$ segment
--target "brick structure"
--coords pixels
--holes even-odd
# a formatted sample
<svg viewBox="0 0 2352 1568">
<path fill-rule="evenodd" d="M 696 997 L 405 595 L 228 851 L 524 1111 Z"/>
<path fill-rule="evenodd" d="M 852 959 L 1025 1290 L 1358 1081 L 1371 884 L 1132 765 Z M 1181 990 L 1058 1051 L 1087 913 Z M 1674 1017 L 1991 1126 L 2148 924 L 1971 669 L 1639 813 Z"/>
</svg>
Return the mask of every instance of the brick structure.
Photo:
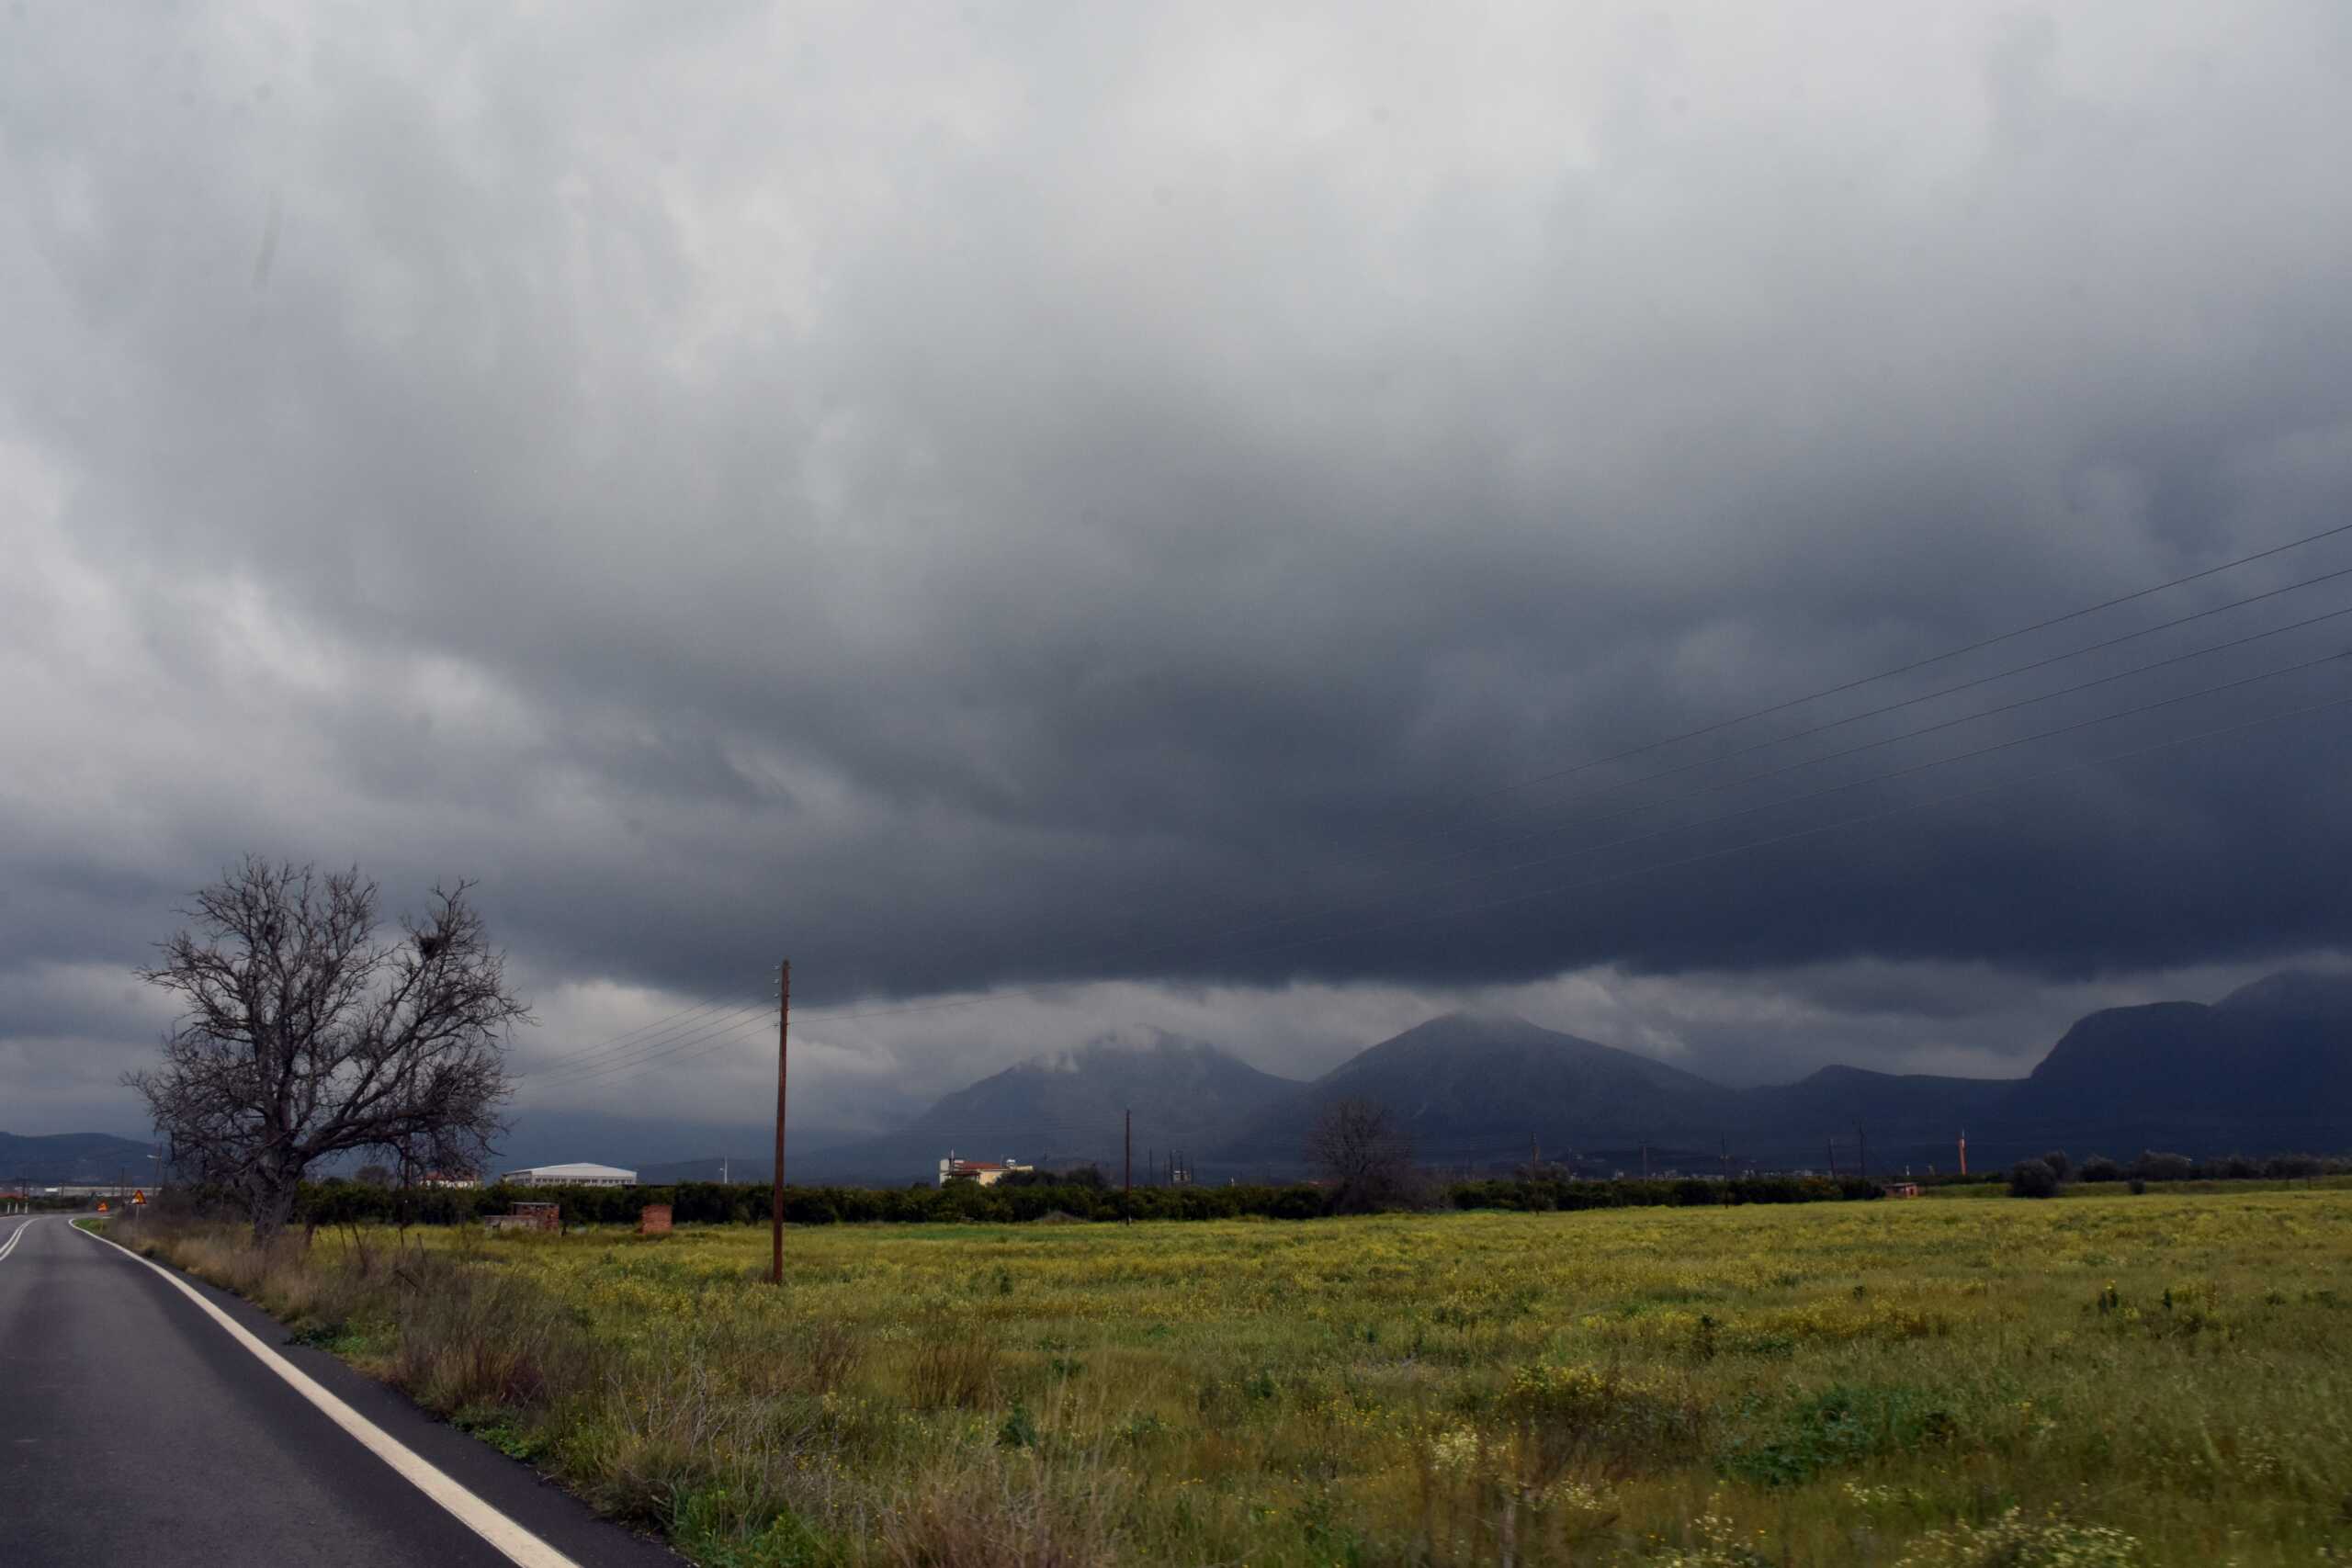
<svg viewBox="0 0 2352 1568">
<path fill-rule="evenodd" d="M 638 1234 L 642 1236 L 670 1235 L 673 1228 L 673 1210 L 671 1204 L 648 1204 L 641 1209 Z"/>
<path fill-rule="evenodd" d="M 482 1223 L 488 1229 L 526 1229 L 559 1234 L 561 1228 L 560 1204 L 547 1201 L 517 1201 L 507 1215 L 484 1215 Z"/>
</svg>

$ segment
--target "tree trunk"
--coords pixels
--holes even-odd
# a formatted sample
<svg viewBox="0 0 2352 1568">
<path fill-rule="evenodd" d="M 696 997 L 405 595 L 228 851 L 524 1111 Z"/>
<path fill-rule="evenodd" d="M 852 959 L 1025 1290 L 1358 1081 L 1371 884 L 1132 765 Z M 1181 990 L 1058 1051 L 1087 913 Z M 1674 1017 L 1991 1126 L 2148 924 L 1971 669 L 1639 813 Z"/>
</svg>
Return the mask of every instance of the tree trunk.
<svg viewBox="0 0 2352 1568">
<path fill-rule="evenodd" d="M 253 1242 L 258 1247 L 266 1247 L 281 1234 L 290 1220 L 299 1191 L 299 1173 L 273 1173 L 260 1178 L 253 1206 Z"/>
</svg>

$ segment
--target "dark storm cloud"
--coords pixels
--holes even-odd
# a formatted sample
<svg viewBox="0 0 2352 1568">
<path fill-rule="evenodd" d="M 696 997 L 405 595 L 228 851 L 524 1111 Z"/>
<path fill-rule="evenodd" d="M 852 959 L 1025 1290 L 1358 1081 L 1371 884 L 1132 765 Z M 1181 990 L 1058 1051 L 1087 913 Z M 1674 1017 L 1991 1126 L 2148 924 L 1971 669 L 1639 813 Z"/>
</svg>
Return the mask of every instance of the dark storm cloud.
<svg viewBox="0 0 2352 1568">
<path fill-rule="evenodd" d="M 1 936 L 12 964 L 135 962 L 178 893 L 247 847 L 365 863 L 411 896 L 434 875 L 481 874 L 501 929 L 542 976 L 735 994 L 787 949 L 817 1005 L 1062 979 L 1400 986 L 1426 997 L 1578 971 L 1772 976 L 1890 964 L 2051 983 L 2336 946 L 2342 713 L 1657 874 L 1599 879 L 2352 692 L 2343 667 L 2305 672 L 1928 773 L 1569 857 L 1566 853 L 2331 651 L 2345 622 L 1680 806 L 1660 796 L 2352 601 L 2340 585 L 1648 788 L 1648 812 L 1611 818 L 1655 769 L 1774 732 L 1771 722 L 1521 794 L 1479 793 L 2196 569 L 2352 516 L 2352 392 L 2344 20 L 2330 9 L 2110 6 L 1894 20 L 1871 7 L 1606 12 L 1482 31 L 1442 11 L 704 11 L 690 18 L 317 18 L 253 7 L 134 21 L 73 7 L 16 12 L 0 71 L 0 278 L 13 318 L 0 393 L 9 780 L 0 790 Z M 2341 541 L 1774 721 L 1791 728 L 2352 559 Z M 1565 892 L 1414 925 L 1403 919 L 1566 884 Z"/>
</svg>

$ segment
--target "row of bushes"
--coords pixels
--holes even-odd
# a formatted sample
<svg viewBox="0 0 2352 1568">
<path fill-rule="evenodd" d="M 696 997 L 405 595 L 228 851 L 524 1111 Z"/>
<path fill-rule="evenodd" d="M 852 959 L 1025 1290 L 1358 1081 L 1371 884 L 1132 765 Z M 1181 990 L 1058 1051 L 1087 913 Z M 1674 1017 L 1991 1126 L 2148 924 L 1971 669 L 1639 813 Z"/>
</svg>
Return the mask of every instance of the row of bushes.
<svg viewBox="0 0 2352 1568">
<path fill-rule="evenodd" d="M 2069 1180 L 2094 1182 L 2129 1181 L 2137 1190 L 2151 1182 L 2300 1179 L 2352 1173 L 2352 1159 L 2292 1154 L 2255 1156 L 2233 1155 L 2200 1161 L 2177 1153 L 2145 1151 L 2127 1164 L 2096 1154 L 2076 1166 L 2064 1150 L 2056 1150 L 2013 1166 L 2007 1179 L 2012 1194 L 2028 1197 L 2049 1197 Z"/>
<path fill-rule="evenodd" d="M 1149 1187 L 1128 1192 L 1092 1184 L 954 1185 L 901 1188 L 793 1187 L 785 1191 L 785 1219 L 790 1224 L 1026 1222 L 1058 1214 L 1087 1221 L 1313 1218 L 1332 1212 L 1332 1191 L 1311 1184 Z M 648 1204 L 668 1203 L 677 1224 L 767 1223 L 771 1214 L 771 1189 L 763 1184 L 687 1183 L 619 1188 L 392 1190 L 332 1179 L 304 1189 L 296 1218 L 311 1225 L 366 1224 L 453 1224 L 507 1212 L 516 1201 L 558 1201 L 566 1223 L 628 1224 Z M 1553 1179 L 1465 1181 L 1431 1192 L 1431 1206 L 1524 1211 L 1797 1202 L 1875 1198 L 1877 1184 L 1852 1179 L 1758 1177 L 1729 1179 L 1584 1180 Z"/>
<path fill-rule="evenodd" d="M 1880 1183 L 1859 1178 L 1758 1176 L 1724 1179 L 1582 1180 L 1563 1178 L 1499 1179 L 1461 1182 L 1450 1188 L 1450 1201 L 1456 1209 L 1500 1209 L 1524 1211 L 1557 1211 L 1657 1206 L 1711 1206 L 1875 1199 L 1883 1194 Z"/>
</svg>

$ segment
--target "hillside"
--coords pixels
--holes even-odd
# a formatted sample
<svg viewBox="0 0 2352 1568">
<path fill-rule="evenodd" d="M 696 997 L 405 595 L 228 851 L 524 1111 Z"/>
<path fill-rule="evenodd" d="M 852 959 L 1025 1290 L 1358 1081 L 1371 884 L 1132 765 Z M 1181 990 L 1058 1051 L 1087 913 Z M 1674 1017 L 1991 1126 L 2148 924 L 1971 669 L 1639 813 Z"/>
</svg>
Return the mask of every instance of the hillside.
<svg viewBox="0 0 2352 1568">
<path fill-rule="evenodd" d="M 111 1183 L 122 1179 L 137 1183 L 150 1179 L 152 1144 L 96 1133 L 21 1136 L 0 1132 L 0 1186 L 21 1181 L 51 1185 Z"/>
<path fill-rule="evenodd" d="M 1219 1156 L 1237 1163 L 1295 1162 L 1309 1124 L 1326 1105 L 1342 1098 L 1363 1098 L 1388 1106 L 1405 1124 L 1421 1158 L 1442 1161 L 1519 1159 L 1535 1144 L 1557 1158 L 1588 1145 L 1684 1139 L 1712 1146 L 1737 1099 L 1732 1091 L 1652 1058 L 1546 1029 L 1509 1015 L 1460 1012 L 1439 1017 L 1367 1049 L 1269 1110 L 1222 1145 Z"/>
<path fill-rule="evenodd" d="M 2255 982 L 2212 1004 L 2170 1002 L 2100 1010 L 2077 1021 L 2001 1107 L 2002 1124 L 2024 1137 L 2120 1154 L 2151 1145 L 2199 1155 L 2245 1151 L 2338 1150 L 2352 1143 L 2352 977 L 2287 971 Z"/>
<path fill-rule="evenodd" d="M 1124 1156 L 1127 1112 L 1133 1111 L 1133 1154 L 1139 1177 L 1173 1150 L 1197 1157 L 1301 1087 L 1295 1081 L 1264 1073 L 1214 1044 L 1157 1032 L 1130 1036 L 1106 1036 L 1083 1046 L 1023 1062 L 944 1098 L 899 1133 L 849 1143 L 789 1162 L 794 1179 L 915 1179 L 935 1172 L 938 1159 L 953 1152 L 971 1158 L 1016 1158 L 1025 1163 L 1096 1161 L 1114 1170 Z"/>
<path fill-rule="evenodd" d="M 2289 971 L 2259 980 L 2211 1005 L 2176 1001 L 2100 1010 L 2075 1021 L 2027 1078 L 1990 1079 L 1888 1074 L 1834 1065 L 1792 1084 L 1733 1090 L 1655 1060 L 1503 1016 L 1463 1012 L 1441 1017 L 1367 1049 L 1248 1124 L 1215 1152 L 1221 1161 L 1251 1168 L 1296 1168 L 1306 1129 L 1325 1103 L 1355 1095 L 1388 1105 L 1408 1126 L 1421 1158 L 1439 1163 L 1508 1164 L 1538 1144 L 1548 1159 L 1581 1154 L 1599 1165 L 1628 1166 L 1643 1145 L 1675 1148 L 1690 1168 L 1713 1168 L 1716 1150 L 1735 1163 L 1785 1167 L 1851 1162 L 1866 1133 L 1871 1169 L 1953 1168 L 1963 1131 L 1979 1170 L 2054 1146 L 2125 1156 L 2156 1146 L 2200 1156 L 2240 1151 L 2340 1150 L 2352 1145 L 2352 976 Z"/>
</svg>

